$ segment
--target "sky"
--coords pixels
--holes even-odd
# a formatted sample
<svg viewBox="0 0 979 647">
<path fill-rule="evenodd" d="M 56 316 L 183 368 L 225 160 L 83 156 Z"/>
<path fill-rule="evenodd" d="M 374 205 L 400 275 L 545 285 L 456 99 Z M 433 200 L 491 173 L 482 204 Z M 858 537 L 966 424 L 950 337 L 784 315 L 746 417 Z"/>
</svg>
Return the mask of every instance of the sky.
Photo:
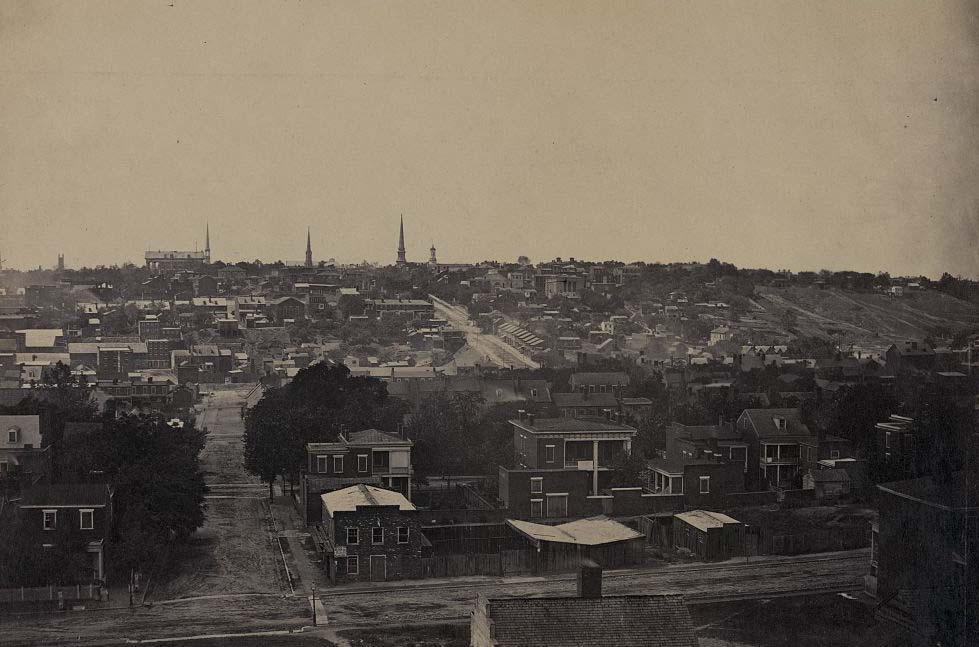
<svg viewBox="0 0 979 647">
<path fill-rule="evenodd" d="M 394 262 L 399 215 L 404 214 L 408 260 L 425 261 L 433 243 L 442 262 L 567 258 L 659 262 L 720 259 L 745 267 L 877 271 L 938 277 L 943 271 L 979 278 L 979 1 L 789 2 L 767 0 L 467 2 L 178 0 L 57 2 L 0 0 L 0 251 L 7 267 L 53 266 L 60 251 L 69 267 L 142 261 L 144 249 L 202 249 L 205 223 L 210 223 L 212 258 L 224 260 L 302 260 L 310 226 L 315 259 Z"/>
</svg>

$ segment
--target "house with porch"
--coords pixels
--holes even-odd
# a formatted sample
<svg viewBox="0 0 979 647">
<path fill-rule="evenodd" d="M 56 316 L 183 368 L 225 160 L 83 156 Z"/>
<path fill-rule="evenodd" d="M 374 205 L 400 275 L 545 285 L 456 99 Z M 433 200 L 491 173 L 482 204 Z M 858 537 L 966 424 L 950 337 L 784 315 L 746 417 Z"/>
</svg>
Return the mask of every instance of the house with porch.
<svg viewBox="0 0 979 647">
<path fill-rule="evenodd" d="M 594 509 L 594 499 L 603 498 L 603 491 L 609 484 L 613 472 L 612 461 L 621 453 L 629 454 L 637 431 L 634 427 L 603 419 L 581 418 L 537 418 L 533 413 L 522 413 L 520 418 L 509 421 L 513 428 L 515 467 L 511 469 L 500 467 L 499 496 L 510 516 L 518 518 L 562 518 L 588 516 Z"/>
<path fill-rule="evenodd" d="M 748 457 L 748 480 L 751 490 L 776 487 L 797 488 L 801 486 L 801 445 L 812 438 L 811 430 L 801 421 L 799 409 L 745 409 L 737 421 L 737 427 L 742 433 L 749 446 Z"/>
<path fill-rule="evenodd" d="M 322 443 L 308 443 L 306 447 L 306 462 L 301 478 L 301 491 L 307 524 L 321 523 L 319 495 L 356 484 L 365 484 L 377 486 L 399 492 L 410 500 L 412 471 L 411 458 L 412 441 L 393 434 L 374 429 L 368 429 L 345 435 L 341 434 L 336 442 Z"/>
</svg>

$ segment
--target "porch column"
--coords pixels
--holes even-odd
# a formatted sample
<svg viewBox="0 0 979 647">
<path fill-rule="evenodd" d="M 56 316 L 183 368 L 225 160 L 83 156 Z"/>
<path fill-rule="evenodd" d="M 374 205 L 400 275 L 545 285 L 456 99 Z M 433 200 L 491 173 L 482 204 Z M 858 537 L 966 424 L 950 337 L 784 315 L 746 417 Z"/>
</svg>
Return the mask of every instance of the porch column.
<svg viewBox="0 0 979 647">
<path fill-rule="evenodd" d="M 630 439 L 626 439 L 624 442 L 624 451 L 626 455 L 631 455 L 631 437 Z"/>
<path fill-rule="evenodd" d="M 598 440 L 593 440 L 593 496 L 598 496 L 598 472 L 599 450 Z"/>
</svg>

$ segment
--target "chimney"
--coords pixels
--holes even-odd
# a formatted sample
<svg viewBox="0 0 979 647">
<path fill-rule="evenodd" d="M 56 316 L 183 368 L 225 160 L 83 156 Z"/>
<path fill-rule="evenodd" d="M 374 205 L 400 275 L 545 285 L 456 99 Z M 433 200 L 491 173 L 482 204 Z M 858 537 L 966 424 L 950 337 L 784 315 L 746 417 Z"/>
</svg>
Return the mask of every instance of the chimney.
<svg viewBox="0 0 979 647">
<path fill-rule="evenodd" d="M 533 426 L 534 424 L 534 417 L 535 419 L 534 413 L 530 412 L 527 413 L 528 425 Z"/>
<path fill-rule="evenodd" d="M 526 413 L 526 410 L 522 409 L 518 409 L 518 416 L 519 420 L 523 421 Z"/>
<path fill-rule="evenodd" d="M 577 593 L 579 598 L 592 599 L 602 598 L 602 567 L 595 562 L 587 559 L 581 562 L 578 573 L 577 582 Z"/>
</svg>

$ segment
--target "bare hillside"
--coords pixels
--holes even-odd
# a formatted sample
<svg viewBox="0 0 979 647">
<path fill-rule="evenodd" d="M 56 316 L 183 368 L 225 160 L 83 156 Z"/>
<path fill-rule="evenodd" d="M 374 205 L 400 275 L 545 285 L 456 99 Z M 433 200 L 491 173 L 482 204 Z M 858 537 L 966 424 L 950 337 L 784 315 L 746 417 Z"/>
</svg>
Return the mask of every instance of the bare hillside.
<svg viewBox="0 0 979 647">
<path fill-rule="evenodd" d="M 929 336 L 939 327 L 955 328 L 970 325 L 979 325 L 979 306 L 932 290 L 915 292 L 903 297 L 892 297 L 880 294 L 799 287 L 780 289 L 766 287 L 758 289 L 758 301 L 767 311 L 757 316 L 780 326 L 785 309 L 796 314 L 796 329 L 803 335 L 824 336 L 840 330 L 851 340 L 869 341 L 873 340 L 888 341 Z"/>
</svg>

